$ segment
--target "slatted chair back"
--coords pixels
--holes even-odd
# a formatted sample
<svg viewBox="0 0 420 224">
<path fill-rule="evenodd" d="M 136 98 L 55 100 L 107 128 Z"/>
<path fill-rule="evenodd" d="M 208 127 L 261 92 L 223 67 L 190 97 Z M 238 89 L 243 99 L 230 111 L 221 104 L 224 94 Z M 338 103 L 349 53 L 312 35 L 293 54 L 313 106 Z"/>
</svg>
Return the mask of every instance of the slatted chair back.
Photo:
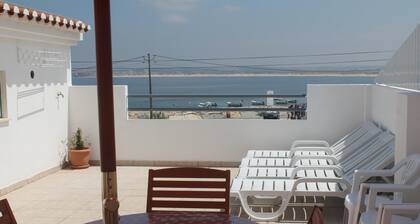
<svg viewBox="0 0 420 224">
<path fill-rule="evenodd" d="M 166 211 L 187 211 L 210 212 L 216 212 L 229 214 L 230 173 L 229 169 L 225 171 L 205 168 L 166 168 L 168 169 L 149 170 L 149 176 L 147 202 L 147 212 Z"/>
<path fill-rule="evenodd" d="M 0 224 L 17 224 L 17 223 L 14 216 L 9 204 L 7 200 L 8 199 L 2 199 L 4 200 L 0 200 Z"/>
</svg>

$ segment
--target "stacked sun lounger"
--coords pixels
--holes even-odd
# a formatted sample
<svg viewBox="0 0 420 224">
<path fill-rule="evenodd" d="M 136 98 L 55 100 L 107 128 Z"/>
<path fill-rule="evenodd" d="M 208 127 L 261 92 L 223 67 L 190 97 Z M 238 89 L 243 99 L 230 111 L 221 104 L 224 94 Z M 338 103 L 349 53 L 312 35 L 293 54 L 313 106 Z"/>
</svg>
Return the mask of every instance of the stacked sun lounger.
<svg viewBox="0 0 420 224">
<path fill-rule="evenodd" d="M 264 166 L 271 167 L 289 167 L 300 166 L 323 165 L 331 165 L 339 163 L 342 159 L 346 159 L 349 155 L 353 155 L 355 151 L 365 146 L 376 137 L 383 132 L 381 129 L 371 122 L 367 122 L 362 125 L 338 141 L 330 147 L 316 145 L 318 141 L 296 141 L 291 148 L 291 151 L 277 150 L 267 151 L 269 150 L 263 150 L 259 151 L 253 150 L 248 151 L 247 156 L 241 161 L 241 167 L 260 167 Z M 310 142 L 315 142 L 313 146 L 308 145 Z M 301 142 L 305 142 L 305 145 L 300 144 Z"/>
<path fill-rule="evenodd" d="M 297 140 L 292 143 L 290 149 L 286 150 L 249 150 L 247 154 L 247 158 L 289 158 L 295 156 L 327 155 L 335 154 L 336 155 L 340 155 L 344 152 L 348 152 L 347 147 L 353 143 L 357 142 L 360 144 L 377 134 L 382 130 L 375 124 L 373 122 L 367 121 L 337 141 L 337 142 L 330 146 L 328 142 L 324 140 Z"/>
<path fill-rule="evenodd" d="M 265 151 L 260 154 L 253 150 L 249 152 L 242 162 L 239 174 L 234 180 L 231 189 L 231 196 L 239 199 L 245 212 L 255 220 L 275 220 L 285 211 L 292 196 L 320 196 L 343 197 L 350 192 L 353 172 L 358 169 L 382 169 L 392 163 L 394 154 L 394 137 L 392 133 L 382 130 L 371 122 L 367 122 L 341 139 L 331 147 L 323 142 L 324 146 L 309 146 L 309 141 L 304 147 L 294 143 L 294 151 L 289 153 L 285 151 Z M 256 212 L 251 207 L 251 198 L 268 199 L 279 198 L 281 202 L 278 210 L 271 212 Z M 297 156 L 300 162 L 296 163 Z M 296 149 L 300 147 L 302 152 Z"/>
</svg>

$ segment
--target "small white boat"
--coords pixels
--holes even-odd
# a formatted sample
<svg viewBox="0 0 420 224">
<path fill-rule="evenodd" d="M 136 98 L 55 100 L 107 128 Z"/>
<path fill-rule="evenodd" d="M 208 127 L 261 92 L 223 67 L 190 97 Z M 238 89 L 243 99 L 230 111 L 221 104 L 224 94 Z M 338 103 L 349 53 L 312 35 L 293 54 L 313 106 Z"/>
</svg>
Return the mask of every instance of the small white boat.
<svg viewBox="0 0 420 224">
<path fill-rule="evenodd" d="M 256 106 L 261 106 L 265 105 L 265 102 L 261 100 L 252 100 L 251 103 L 251 105 Z"/>
<path fill-rule="evenodd" d="M 198 104 L 198 107 L 203 108 L 208 108 L 217 107 L 217 103 L 216 102 L 212 102 L 208 101 L 207 102 L 203 102 Z"/>
</svg>

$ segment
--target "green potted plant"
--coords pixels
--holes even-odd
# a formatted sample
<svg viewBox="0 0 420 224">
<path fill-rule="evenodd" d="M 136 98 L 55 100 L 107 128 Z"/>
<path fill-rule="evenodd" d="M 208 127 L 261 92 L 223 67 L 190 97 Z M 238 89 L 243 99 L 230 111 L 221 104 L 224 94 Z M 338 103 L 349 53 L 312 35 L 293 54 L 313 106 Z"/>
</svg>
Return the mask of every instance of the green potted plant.
<svg viewBox="0 0 420 224">
<path fill-rule="evenodd" d="M 69 158 L 70 166 L 74 169 L 80 169 L 87 168 L 89 167 L 90 155 L 90 148 L 87 144 L 86 146 L 85 140 L 82 135 L 82 131 L 79 127 L 77 130 L 72 136 L 70 140 Z"/>
</svg>

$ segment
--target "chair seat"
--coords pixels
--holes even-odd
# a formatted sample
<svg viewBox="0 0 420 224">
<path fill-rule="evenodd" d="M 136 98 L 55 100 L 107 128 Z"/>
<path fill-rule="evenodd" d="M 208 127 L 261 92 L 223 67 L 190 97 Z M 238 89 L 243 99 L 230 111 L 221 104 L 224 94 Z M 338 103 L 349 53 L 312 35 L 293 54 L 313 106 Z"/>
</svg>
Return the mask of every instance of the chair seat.
<svg viewBox="0 0 420 224">
<path fill-rule="evenodd" d="M 361 215 L 360 219 L 360 223 L 363 224 L 375 224 L 376 222 L 378 213 L 376 211 L 374 212 L 366 212 Z M 407 217 L 405 217 L 401 216 L 396 215 L 392 216 L 392 220 L 391 223 L 400 224 L 417 224 L 420 222 L 417 220 L 413 220 Z"/>
</svg>

